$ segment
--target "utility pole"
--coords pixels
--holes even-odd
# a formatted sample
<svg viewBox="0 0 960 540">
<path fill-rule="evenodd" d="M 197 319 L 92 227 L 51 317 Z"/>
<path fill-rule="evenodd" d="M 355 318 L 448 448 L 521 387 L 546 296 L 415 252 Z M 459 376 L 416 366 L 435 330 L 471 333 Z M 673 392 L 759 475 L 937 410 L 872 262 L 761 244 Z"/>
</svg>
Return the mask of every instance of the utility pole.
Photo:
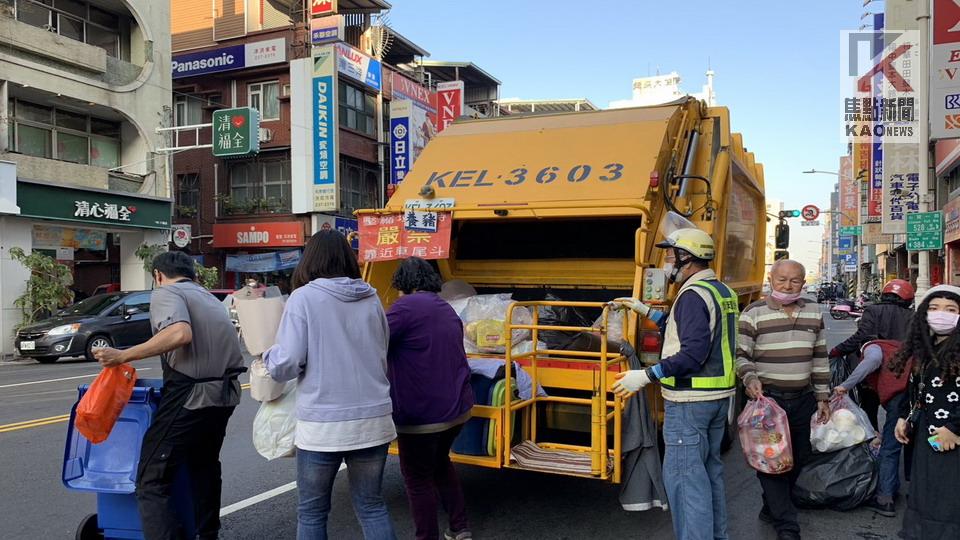
<svg viewBox="0 0 960 540">
<path fill-rule="evenodd" d="M 916 99 L 919 118 L 919 174 L 920 212 L 929 212 L 930 187 L 929 176 L 929 46 L 930 37 L 929 33 L 930 7 L 929 0 L 916 0 L 918 8 L 917 20 L 918 26 L 918 50 L 919 54 L 916 84 L 917 92 Z M 918 251 L 917 296 L 922 298 L 930 286 L 930 267 L 929 250 Z"/>
</svg>

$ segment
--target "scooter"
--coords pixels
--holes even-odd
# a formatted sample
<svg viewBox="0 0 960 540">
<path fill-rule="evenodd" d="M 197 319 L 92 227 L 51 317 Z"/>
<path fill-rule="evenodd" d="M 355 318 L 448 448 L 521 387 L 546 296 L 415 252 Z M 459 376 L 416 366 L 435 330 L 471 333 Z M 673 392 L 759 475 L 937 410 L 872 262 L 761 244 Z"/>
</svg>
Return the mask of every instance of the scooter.
<svg viewBox="0 0 960 540">
<path fill-rule="evenodd" d="M 860 302 L 852 302 L 848 300 L 842 300 L 830 308 L 830 314 L 833 319 L 838 320 L 844 320 L 852 318 L 858 321 L 863 314 L 863 304 Z"/>
</svg>

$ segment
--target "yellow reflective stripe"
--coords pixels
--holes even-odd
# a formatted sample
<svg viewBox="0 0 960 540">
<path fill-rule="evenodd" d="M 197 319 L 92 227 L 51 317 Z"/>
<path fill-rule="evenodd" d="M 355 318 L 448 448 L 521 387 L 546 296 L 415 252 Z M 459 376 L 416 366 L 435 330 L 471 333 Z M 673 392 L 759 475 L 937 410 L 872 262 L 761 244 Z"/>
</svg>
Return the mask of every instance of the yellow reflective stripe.
<svg viewBox="0 0 960 540">
<path fill-rule="evenodd" d="M 730 331 L 728 319 L 730 315 L 737 315 L 739 311 L 736 301 L 732 296 L 732 291 L 725 286 L 731 297 L 724 297 L 716 287 L 704 281 L 698 281 L 691 284 L 701 286 L 710 291 L 720 308 L 717 323 L 721 325 L 721 349 L 723 357 L 723 375 L 710 377 L 691 377 L 691 389 L 716 389 L 729 388 L 735 386 L 735 379 L 733 354 L 730 347 Z"/>
<path fill-rule="evenodd" d="M 724 297 L 716 287 L 704 281 L 698 281 L 691 284 L 701 286 L 709 291 L 720 307 L 717 323 L 721 325 L 721 350 L 723 357 L 723 375 L 710 377 L 704 376 L 698 376 L 692 377 L 690 390 L 701 389 L 727 389 L 736 387 L 736 378 L 734 370 L 734 359 L 730 344 L 731 329 L 728 319 L 730 315 L 739 315 L 739 309 L 733 291 L 724 285 L 730 297 Z M 675 377 L 668 377 L 660 380 L 661 384 L 675 389 L 676 383 Z M 736 320 L 732 325 L 736 328 Z"/>
</svg>

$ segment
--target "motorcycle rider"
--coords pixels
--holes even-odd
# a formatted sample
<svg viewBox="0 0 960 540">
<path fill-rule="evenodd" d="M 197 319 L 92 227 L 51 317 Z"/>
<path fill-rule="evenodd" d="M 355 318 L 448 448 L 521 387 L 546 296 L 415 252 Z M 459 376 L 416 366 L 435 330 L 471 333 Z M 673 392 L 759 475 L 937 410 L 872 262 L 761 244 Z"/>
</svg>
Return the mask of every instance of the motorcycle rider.
<svg viewBox="0 0 960 540">
<path fill-rule="evenodd" d="M 911 308 L 915 295 L 915 290 L 908 281 L 901 279 L 894 279 L 885 284 L 881 292 L 879 303 L 865 306 L 856 333 L 832 349 L 828 354 L 831 360 L 845 356 L 850 353 L 859 352 L 864 344 L 877 339 L 902 341 L 906 335 L 913 312 Z M 874 428 L 878 427 L 877 417 L 879 405 L 879 399 L 875 391 L 861 386 L 859 389 L 860 405 L 867 413 Z"/>
</svg>

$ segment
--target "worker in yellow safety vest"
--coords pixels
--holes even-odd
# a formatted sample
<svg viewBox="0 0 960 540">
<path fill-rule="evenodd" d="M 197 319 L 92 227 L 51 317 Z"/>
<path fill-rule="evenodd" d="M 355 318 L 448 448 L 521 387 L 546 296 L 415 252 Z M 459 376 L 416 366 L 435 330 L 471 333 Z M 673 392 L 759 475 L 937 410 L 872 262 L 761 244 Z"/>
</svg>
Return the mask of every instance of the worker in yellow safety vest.
<svg viewBox="0 0 960 540">
<path fill-rule="evenodd" d="M 738 306 L 736 293 L 720 281 L 708 263 L 715 258 L 715 245 L 711 236 L 698 228 L 682 228 L 672 232 L 657 247 L 668 250 L 664 271 L 680 288 L 666 323 L 661 359 L 658 364 L 643 370 L 632 370 L 618 374 L 612 390 L 622 396 L 638 391 L 651 382 L 660 382 L 665 405 L 663 433 L 665 442 L 664 477 L 676 537 L 680 540 L 727 539 L 727 519 L 721 455 L 721 443 L 726 425 L 731 396 L 735 396 L 736 386 L 734 356 L 736 349 Z M 637 299 L 625 298 L 614 301 L 616 305 L 630 308 L 642 316 L 660 315 Z"/>
</svg>

